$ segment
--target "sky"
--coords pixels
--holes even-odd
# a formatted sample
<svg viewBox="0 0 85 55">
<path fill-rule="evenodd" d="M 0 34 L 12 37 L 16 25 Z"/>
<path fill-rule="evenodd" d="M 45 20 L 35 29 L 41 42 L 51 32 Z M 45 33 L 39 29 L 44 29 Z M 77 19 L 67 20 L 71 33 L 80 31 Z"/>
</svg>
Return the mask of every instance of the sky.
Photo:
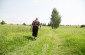
<svg viewBox="0 0 85 55">
<path fill-rule="evenodd" d="M 0 23 L 3 19 L 6 23 L 11 24 L 21 24 L 25 22 L 27 24 L 31 24 L 34 19 L 35 21 L 36 17 L 37 17 L 41 23 L 46 23 L 47 25 L 50 21 L 51 16 L 53 8 L 56 8 L 58 10 L 59 14 L 61 17 L 61 25 L 80 25 L 85 24 L 85 0 L 0 0 Z"/>
</svg>

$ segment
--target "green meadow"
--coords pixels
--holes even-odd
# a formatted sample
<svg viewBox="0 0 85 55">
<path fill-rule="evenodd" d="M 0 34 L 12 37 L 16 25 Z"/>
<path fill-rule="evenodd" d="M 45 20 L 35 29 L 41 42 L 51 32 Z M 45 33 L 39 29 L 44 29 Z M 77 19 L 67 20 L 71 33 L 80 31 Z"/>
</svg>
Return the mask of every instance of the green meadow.
<svg viewBox="0 0 85 55">
<path fill-rule="evenodd" d="M 10 25 L 6 24 L 4 25 L 0 25 L 0 55 L 85 55 L 85 28 L 80 28 L 79 26 L 75 27 L 77 26 L 61 26 L 57 29 L 51 29 L 51 27 L 46 26 L 42 26 L 39 30 L 37 40 L 33 41 L 32 39 L 32 35 L 31 35 L 32 33 L 31 28 L 30 26 L 16 25 Z"/>
</svg>

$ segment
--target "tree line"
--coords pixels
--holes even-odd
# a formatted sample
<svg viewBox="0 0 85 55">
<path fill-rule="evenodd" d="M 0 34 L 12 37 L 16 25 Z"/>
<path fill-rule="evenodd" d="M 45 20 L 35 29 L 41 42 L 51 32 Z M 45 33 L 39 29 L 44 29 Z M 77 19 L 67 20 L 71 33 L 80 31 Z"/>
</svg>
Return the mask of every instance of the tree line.
<svg viewBox="0 0 85 55">
<path fill-rule="evenodd" d="M 50 20 L 50 22 L 46 25 L 46 23 L 41 23 L 42 26 L 50 26 L 53 28 L 51 29 L 55 29 L 59 27 L 61 22 L 61 15 L 60 15 L 58 10 L 55 8 L 53 8 Z M 0 23 L 1 24 L 3 25 L 7 23 L 6 22 L 2 20 Z M 83 28 L 81 27 L 85 27 L 85 25 L 81 25 L 80 27 Z M 25 21 L 22 25 L 26 25 Z M 67 24 L 67 26 L 68 26 L 68 25 Z"/>
<path fill-rule="evenodd" d="M 60 16 L 58 11 L 57 11 L 55 7 L 52 12 L 51 18 L 50 19 L 50 23 L 48 23 L 48 27 L 49 26 L 53 27 L 51 28 L 54 29 L 58 28 L 61 21 L 61 16 Z M 0 24 L 4 25 L 2 24 L 6 24 L 5 21 L 2 20 L 0 23 Z M 47 26 L 45 25 L 47 24 L 43 23 L 40 25 Z M 26 23 L 21 24 L 24 25 L 26 25 Z"/>
</svg>

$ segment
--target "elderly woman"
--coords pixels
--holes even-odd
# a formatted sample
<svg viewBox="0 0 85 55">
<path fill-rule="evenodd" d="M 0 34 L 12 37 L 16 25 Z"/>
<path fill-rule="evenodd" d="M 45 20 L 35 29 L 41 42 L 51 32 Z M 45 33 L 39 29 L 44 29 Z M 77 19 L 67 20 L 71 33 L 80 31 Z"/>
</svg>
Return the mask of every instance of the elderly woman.
<svg viewBox="0 0 85 55">
<path fill-rule="evenodd" d="M 41 28 L 40 21 L 39 23 L 38 18 L 36 18 L 32 23 L 32 36 L 34 36 L 33 40 L 37 40 L 36 39 L 38 32 L 39 26 L 39 24 Z"/>
</svg>

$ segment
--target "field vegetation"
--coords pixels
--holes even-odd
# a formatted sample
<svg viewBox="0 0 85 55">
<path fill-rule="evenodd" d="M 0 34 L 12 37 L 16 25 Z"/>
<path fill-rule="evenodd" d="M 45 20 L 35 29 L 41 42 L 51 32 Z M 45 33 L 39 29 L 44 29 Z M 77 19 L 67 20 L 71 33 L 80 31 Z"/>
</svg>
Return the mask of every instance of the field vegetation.
<svg viewBox="0 0 85 55">
<path fill-rule="evenodd" d="M 6 24 L 4 25 L 0 25 L 0 55 L 85 55 L 85 28 L 80 28 L 79 26 L 75 27 L 77 26 L 61 26 L 57 29 L 53 29 L 50 27 L 46 26 L 42 26 L 39 30 L 37 40 L 33 41 L 32 39 L 32 35 L 30 34 L 32 34 L 31 27 L 26 25 L 25 26 L 23 25 L 13 25 L 15 24 L 11 25 Z"/>
</svg>

